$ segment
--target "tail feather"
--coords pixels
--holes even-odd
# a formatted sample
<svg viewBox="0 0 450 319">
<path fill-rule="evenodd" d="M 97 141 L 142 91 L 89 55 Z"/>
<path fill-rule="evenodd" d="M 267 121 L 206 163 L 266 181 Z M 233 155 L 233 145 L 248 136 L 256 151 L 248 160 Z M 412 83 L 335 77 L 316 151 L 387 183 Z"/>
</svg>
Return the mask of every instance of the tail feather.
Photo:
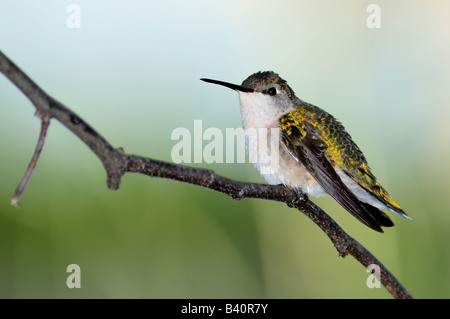
<svg viewBox="0 0 450 319">
<path fill-rule="evenodd" d="M 390 227 L 394 226 L 394 224 L 390 218 L 383 212 L 377 208 L 369 204 L 362 202 L 361 203 L 362 205 L 366 210 L 377 222 L 381 226 L 386 227 Z"/>
<path fill-rule="evenodd" d="M 371 195 L 376 199 L 384 204 L 390 210 L 394 213 L 406 219 L 411 220 L 412 218 L 405 213 L 402 208 L 391 199 L 387 196 L 386 197 L 386 198 L 379 196 L 373 192 L 367 191 L 370 195 Z"/>
</svg>

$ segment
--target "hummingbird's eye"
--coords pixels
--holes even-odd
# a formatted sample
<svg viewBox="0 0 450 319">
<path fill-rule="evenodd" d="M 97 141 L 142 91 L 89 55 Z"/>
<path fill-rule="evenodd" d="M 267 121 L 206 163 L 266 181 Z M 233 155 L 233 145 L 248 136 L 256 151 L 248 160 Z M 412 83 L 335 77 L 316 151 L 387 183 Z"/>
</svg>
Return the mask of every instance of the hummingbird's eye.
<svg viewBox="0 0 450 319">
<path fill-rule="evenodd" d="M 272 87 L 270 88 L 269 88 L 267 92 L 268 92 L 268 94 L 273 96 L 276 95 L 277 91 L 276 92 L 276 88 Z"/>
</svg>

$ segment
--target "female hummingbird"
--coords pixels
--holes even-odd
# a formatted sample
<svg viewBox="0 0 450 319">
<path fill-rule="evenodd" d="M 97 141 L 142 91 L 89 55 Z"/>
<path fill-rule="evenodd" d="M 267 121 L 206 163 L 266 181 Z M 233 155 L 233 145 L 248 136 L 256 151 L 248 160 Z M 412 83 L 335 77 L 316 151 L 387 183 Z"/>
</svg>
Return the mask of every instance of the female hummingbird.
<svg viewBox="0 0 450 319">
<path fill-rule="evenodd" d="M 277 134 L 278 148 L 277 152 L 271 152 L 271 156 L 278 156 L 270 162 L 278 164 L 267 171 L 267 158 L 263 161 L 256 161 L 255 166 L 266 181 L 272 185 L 282 184 L 312 196 L 320 196 L 327 193 L 361 222 L 376 231 L 383 232 L 381 226 L 386 227 L 394 225 L 390 218 L 379 209 L 388 209 L 404 218 L 411 219 L 390 197 L 386 190 L 379 184 L 368 165 L 365 157 L 341 123 L 323 109 L 305 102 L 297 97 L 294 92 L 279 75 L 271 71 L 256 73 L 250 76 L 240 85 L 209 79 L 200 79 L 206 82 L 221 85 L 237 91 L 239 96 L 243 128 L 246 133 L 260 129 L 270 129 L 267 134 Z M 248 153 L 265 154 L 264 147 L 247 143 Z"/>
</svg>

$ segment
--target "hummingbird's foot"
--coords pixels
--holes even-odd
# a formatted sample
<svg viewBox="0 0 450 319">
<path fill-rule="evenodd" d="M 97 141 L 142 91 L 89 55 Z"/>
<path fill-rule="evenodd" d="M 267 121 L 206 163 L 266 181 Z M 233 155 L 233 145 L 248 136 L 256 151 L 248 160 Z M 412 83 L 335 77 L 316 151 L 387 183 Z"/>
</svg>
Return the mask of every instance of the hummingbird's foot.
<svg viewBox="0 0 450 319">
<path fill-rule="evenodd" d="M 290 207 L 303 207 L 309 200 L 307 194 L 301 192 L 295 191 L 295 198 L 294 198 L 288 203 L 286 204 Z"/>
</svg>

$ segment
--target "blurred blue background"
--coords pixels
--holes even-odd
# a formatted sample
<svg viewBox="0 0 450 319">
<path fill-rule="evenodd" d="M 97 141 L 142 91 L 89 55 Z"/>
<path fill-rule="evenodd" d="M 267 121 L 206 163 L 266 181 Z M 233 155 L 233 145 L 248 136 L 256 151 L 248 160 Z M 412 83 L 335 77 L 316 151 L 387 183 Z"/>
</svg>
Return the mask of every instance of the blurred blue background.
<svg viewBox="0 0 450 319">
<path fill-rule="evenodd" d="M 341 120 L 368 159 L 376 177 L 412 218 L 412 222 L 393 216 L 396 226 L 379 234 L 362 225 L 328 197 L 312 199 L 385 264 L 415 298 L 450 298 L 449 198 L 450 92 L 450 3 L 446 1 L 275 1 L 55 1 L 0 1 L 0 49 L 46 91 L 80 115 L 116 147 L 123 147 L 126 152 L 171 162 L 171 132 L 178 127 L 193 128 L 193 121 L 201 118 L 204 127 L 232 128 L 241 126 L 238 98 L 234 92 L 199 81 L 202 76 L 237 83 L 258 70 L 274 70 L 286 79 L 300 98 L 323 108 Z M 248 199 L 237 202 L 224 195 L 192 185 L 126 173 L 118 192 L 107 190 L 104 168 L 91 151 L 58 122 L 52 121 L 42 156 L 17 209 L 8 204 L 30 161 L 41 125 L 31 104 L 20 91 L 1 74 L 0 91 L 0 298 L 391 298 L 384 288 L 367 288 L 368 272 L 352 257 L 340 258 L 327 237 L 308 218 L 280 203 Z M 230 178 L 252 182 L 263 182 L 251 164 L 199 164 L 190 165 L 207 168 Z M 66 266 L 75 263 L 81 267 L 81 289 L 68 289 Z M 377 3 L 381 9 L 381 29 L 367 28 L 368 4 Z M 67 28 L 68 5 L 79 5 L 81 28 Z"/>
</svg>

